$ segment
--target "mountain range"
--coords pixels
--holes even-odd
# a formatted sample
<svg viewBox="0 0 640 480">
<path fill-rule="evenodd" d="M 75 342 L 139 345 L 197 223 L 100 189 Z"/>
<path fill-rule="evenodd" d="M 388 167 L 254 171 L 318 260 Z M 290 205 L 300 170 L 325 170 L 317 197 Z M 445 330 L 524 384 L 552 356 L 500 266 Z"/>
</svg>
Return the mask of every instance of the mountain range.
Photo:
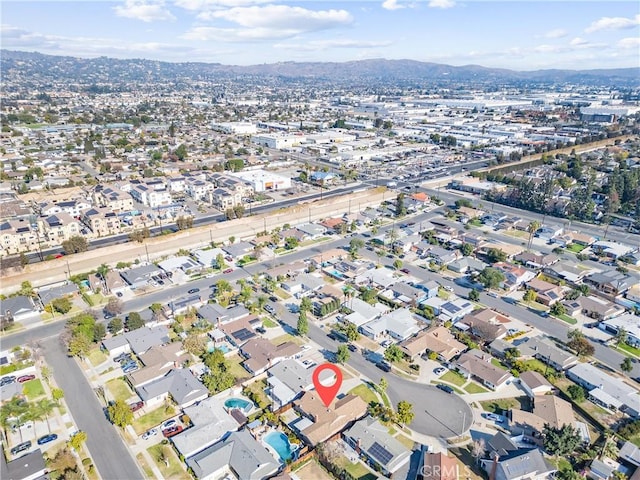
<svg viewBox="0 0 640 480">
<path fill-rule="evenodd" d="M 80 83 L 116 83 L 134 81 L 165 81 L 231 79 L 239 77 L 301 81 L 370 84 L 384 84 L 388 82 L 421 84 L 434 83 L 440 84 L 455 83 L 531 83 L 535 84 L 562 83 L 627 87 L 640 85 L 640 68 L 631 68 L 576 70 L 550 69 L 545 70 L 519 71 L 473 65 L 458 66 L 409 60 L 374 59 L 343 62 L 284 62 L 246 66 L 186 62 L 174 63 L 142 59 L 86 58 L 48 55 L 35 52 L 0 50 L 0 63 L 5 79 L 18 78 L 47 79 L 51 81 L 72 81 Z"/>
</svg>

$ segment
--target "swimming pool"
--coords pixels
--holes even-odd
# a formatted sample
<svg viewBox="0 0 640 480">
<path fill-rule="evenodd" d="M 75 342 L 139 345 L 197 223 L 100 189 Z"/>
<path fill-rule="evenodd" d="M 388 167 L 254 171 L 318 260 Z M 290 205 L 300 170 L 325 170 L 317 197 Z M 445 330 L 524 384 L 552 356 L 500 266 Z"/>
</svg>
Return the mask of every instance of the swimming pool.
<svg viewBox="0 0 640 480">
<path fill-rule="evenodd" d="M 231 398 L 224 401 L 224 406 L 228 409 L 232 409 L 236 408 L 241 410 L 245 413 L 248 413 L 252 409 L 253 405 L 250 401 L 240 398 Z"/>
<path fill-rule="evenodd" d="M 229 353 L 231 350 L 227 344 L 225 343 L 219 345 L 215 345 L 213 342 L 209 342 L 207 346 L 207 351 L 210 353 L 214 351 L 215 349 L 219 349 L 220 350 L 225 354 Z"/>
<path fill-rule="evenodd" d="M 297 445 L 290 443 L 286 435 L 281 432 L 276 431 L 272 431 L 263 438 L 263 441 L 273 448 L 283 462 L 293 458 L 298 447 Z"/>
<path fill-rule="evenodd" d="M 81 286 L 85 287 L 86 288 L 90 288 L 90 282 L 87 280 L 81 280 L 80 282 Z"/>
</svg>

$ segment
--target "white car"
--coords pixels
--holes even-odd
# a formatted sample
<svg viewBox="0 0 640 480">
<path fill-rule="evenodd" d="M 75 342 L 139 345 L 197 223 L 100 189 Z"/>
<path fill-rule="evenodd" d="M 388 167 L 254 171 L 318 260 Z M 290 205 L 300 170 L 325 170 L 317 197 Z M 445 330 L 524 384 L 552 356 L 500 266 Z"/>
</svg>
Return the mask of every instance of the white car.
<svg viewBox="0 0 640 480">
<path fill-rule="evenodd" d="M 453 287 L 449 286 L 443 286 L 443 289 L 449 292 L 453 292 L 454 291 Z"/>
<path fill-rule="evenodd" d="M 177 421 L 175 419 L 171 419 L 166 421 L 162 424 L 161 430 L 165 430 L 174 426 L 177 425 Z"/>
<path fill-rule="evenodd" d="M 434 370 L 434 372 L 435 374 L 440 375 L 446 372 L 446 368 L 442 367 L 439 367 Z"/>
<path fill-rule="evenodd" d="M 156 435 L 158 432 L 159 431 L 155 428 L 153 428 L 147 431 L 142 435 L 142 439 L 145 440 L 146 440 L 151 437 Z"/>
</svg>

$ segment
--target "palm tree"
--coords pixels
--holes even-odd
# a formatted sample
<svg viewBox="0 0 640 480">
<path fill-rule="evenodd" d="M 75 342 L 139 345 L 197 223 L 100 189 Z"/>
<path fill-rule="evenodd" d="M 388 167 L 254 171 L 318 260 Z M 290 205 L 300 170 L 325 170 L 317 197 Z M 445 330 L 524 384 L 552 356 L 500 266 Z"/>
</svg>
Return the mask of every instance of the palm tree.
<svg viewBox="0 0 640 480">
<path fill-rule="evenodd" d="M 529 238 L 527 250 L 531 248 L 532 240 L 534 235 L 541 226 L 540 222 L 536 220 L 532 220 L 527 227 L 527 231 L 529 234 Z"/>
<path fill-rule="evenodd" d="M 56 406 L 55 402 L 51 401 L 48 399 L 40 399 L 36 404 L 37 407 L 41 414 L 45 419 L 47 423 L 48 430 L 49 434 L 51 432 L 49 420 L 49 416 L 53 411 Z"/>
</svg>

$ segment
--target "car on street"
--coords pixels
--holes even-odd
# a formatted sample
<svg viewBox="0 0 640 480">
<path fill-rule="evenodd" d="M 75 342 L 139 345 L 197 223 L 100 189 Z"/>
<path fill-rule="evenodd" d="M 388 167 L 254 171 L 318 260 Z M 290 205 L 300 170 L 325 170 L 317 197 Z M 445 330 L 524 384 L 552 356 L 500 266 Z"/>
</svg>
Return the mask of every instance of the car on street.
<svg viewBox="0 0 640 480">
<path fill-rule="evenodd" d="M 163 435 L 165 438 L 169 438 L 180 433 L 183 429 L 183 427 L 179 425 L 175 425 L 175 426 L 165 429 L 162 431 Z"/>
<path fill-rule="evenodd" d="M 452 394 L 454 391 L 455 390 L 451 387 L 447 385 L 441 384 L 437 384 L 436 387 L 441 390 L 447 393 Z"/>
<path fill-rule="evenodd" d="M 446 368 L 442 367 L 437 367 L 439 368 L 434 369 L 434 373 L 438 375 L 440 375 L 446 372 Z"/>
<path fill-rule="evenodd" d="M 110 319 L 115 318 L 116 315 L 115 314 L 105 310 L 104 312 L 103 310 L 103 318 L 107 320 Z"/>
<path fill-rule="evenodd" d="M 3 386 L 11 384 L 16 382 L 16 377 L 14 376 L 4 376 L 0 381 L 0 386 Z"/>
<path fill-rule="evenodd" d="M 348 344 L 348 349 L 352 352 L 356 352 L 358 351 L 358 347 L 355 345 L 351 343 Z"/>
<path fill-rule="evenodd" d="M 189 289 L 187 293 L 190 294 L 194 294 L 199 292 L 201 290 L 198 288 L 191 288 L 193 289 Z"/>
<path fill-rule="evenodd" d="M 30 381 L 36 378 L 35 375 L 31 374 L 27 375 L 24 375 L 17 378 L 17 382 L 20 383 L 24 383 L 28 381 Z"/>
<path fill-rule="evenodd" d="M 136 402 L 129 404 L 129 406 L 132 412 L 135 412 L 139 410 L 144 406 L 144 402 L 143 401 L 140 401 Z"/>
<path fill-rule="evenodd" d="M 37 445 L 42 445 L 53 441 L 57 439 L 59 435 L 52 433 L 49 434 L 39 438 L 37 441 Z"/>
<path fill-rule="evenodd" d="M 409 274 L 410 272 L 411 271 L 407 268 L 403 268 L 400 270 L 402 273 Z"/>
<path fill-rule="evenodd" d="M 486 419 L 494 421 L 500 423 L 502 422 L 503 418 L 499 415 L 491 413 L 489 413 L 485 415 L 485 417 Z"/>
<path fill-rule="evenodd" d="M 443 286 L 443 289 L 449 292 L 453 292 L 454 290 L 451 286 L 445 285 L 447 286 Z"/>
<path fill-rule="evenodd" d="M 166 421 L 162 424 L 161 429 L 164 430 L 170 428 L 177 425 L 177 420 L 175 419 L 171 419 Z"/>
<path fill-rule="evenodd" d="M 271 295 L 273 296 L 269 296 L 269 300 L 273 302 L 277 302 L 279 301 L 278 297 Z"/>
<path fill-rule="evenodd" d="M 157 435 L 158 431 L 156 428 L 153 428 L 147 431 L 142 435 L 142 439 L 145 440 L 146 440 L 151 437 Z"/>
<path fill-rule="evenodd" d="M 380 361 L 376 363 L 376 367 L 386 372 L 390 372 L 391 370 L 391 366 L 388 362 L 384 361 Z"/>
<path fill-rule="evenodd" d="M 228 274 L 233 272 L 233 268 L 227 268 L 229 269 L 225 269 L 223 272 L 224 274 Z"/>
<path fill-rule="evenodd" d="M 14 446 L 11 450 L 11 454 L 14 455 L 18 454 L 31 448 L 32 444 L 32 442 L 31 441 L 27 441 Z"/>
<path fill-rule="evenodd" d="M 545 318 L 549 316 L 549 313 L 546 311 L 540 311 L 539 314 L 541 317 L 545 317 Z"/>
<path fill-rule="evenodd" d="M 264 306 L 264 310 L 273 315 L 275 314 L 275 310 L 272 306 L 267 304 L 267 305 Z"/>
</svg>

